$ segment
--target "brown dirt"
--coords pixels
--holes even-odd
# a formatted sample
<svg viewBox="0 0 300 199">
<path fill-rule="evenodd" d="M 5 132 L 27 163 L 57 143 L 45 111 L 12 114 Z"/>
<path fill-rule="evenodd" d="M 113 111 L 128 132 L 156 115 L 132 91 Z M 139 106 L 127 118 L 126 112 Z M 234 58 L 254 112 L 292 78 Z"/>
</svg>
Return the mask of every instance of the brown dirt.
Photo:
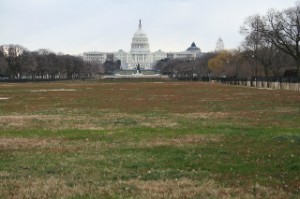
<svg viewBox="0 0 300 199">
<path fill-rule="evenodd" d="M 181 198 L 220 198 L 224 199 L 235 198 L 243 198 L 250 199 L 259 198 L 282 199 L 292 197 L 280 189 L 275 190 L 270 188 L 257 185 L 254 192 L 252 186 L 248 189 L 237 187 L 224 187 L 213 180 L 210 180 L 202 182 L 192 180 L 184 178 L 183 179 L 150 181 L 144 181 L 136 179 L 125 181 L 111 182 L 104 186 L 97 186 L 93 184 L 80 185 L 75 183 L 73 186 L 69 186 L 66 180 L 55 177 L 51 177 L 44 179 L 28 177 L 24 179 L 12 180 L 8 183 L 14 184 L 14 189 L 9 190 L 5 189 L 1 190 L 2 193 L 9 198 L 13 199 L 26 198 L 38 199 L 47 198 L 65 198 L 77 195 L 83 196 L 90 193 L 98 193 L 99 197 L 115 196 L 116 193 L 123 194 L 128 194 L 132 195 L 136 198 L 170 198 L 174 199 Z"/>
<path fill-rule="evenodd" d="M 48 129 L 48 130 L 55 129 L 69 129 L 92 130 L 114 129 L 127 124 L 118 123 L 118 119 L 130 119 L 137 123 L 131 125 L 139 125 L 153 128 L 158 127 L 167 127 L 171 128 L 177 126 L 177 122 L 174 121 L 170 118 L 148 118 L 143 116 L 132 114 L 131 115 L 122 113 L 107 113 L 102 116 L 95 117 L 89 116 L 74 116 L 52 115 L 14 115 L 0 116 L 0 129 L 8 129 L 12 128 L 17 129 L 29 128 Z"/>
<path fill-rule="evenodd" d="M 158 138 L 142 141 L 138 144 L 138 146 L 143 147 L 147 147 L 166 146 L 180 146 L 193 145 L 197 145 L 206 144 L 214 142 L 218 142 L 222 140 L 222 136 L 220 135 L 187 135 L 185 136 L 184 136 L 176 138 Z"/>
<path fill-rule="evenodd" d="M 198 113 L 193 113 L 177 114 L 179 113 L 175 114 L 170 114 L 176 117 L 191 119 L 201 119 L 218 118 L 224 118 L 228 116 L 229 114 L 225 112 L 202 112 Z"/>
<path fill-rule="evenodd" d="M 69 197 L 78 193 L 85 190 L 81 187 L 71 187 L 67 186 L 65 181 L 61 179 L 53 177 L 50 177 L 46 179 L 33 178 L 29 177 L 29 178 L 22 179 L 17 181 L 10 181 L 11 184 L 13 184 L 15 189 L 11 190 L 3 190 L 3 194 L 7 196 L 12 199 L 41 199 L 52 198 Z"/>
<path fill-rule="evenodd" d="M 12 138 L 4 137 L 0 137 L 0 150 L 13 150 L 26 149 L 30 149 L 38 147 L 42 147 L 43 148 L 52 146 L 56 146 L 60 144 L 61 142 L 60 140 L 35 138 L 24 138 L 16 137 Z"/>
<path fill-rule="evenodd" d="M 131 180 L 123 183 L 136 187 L 139 198 L 224 198 L 222 199 L 231 198 L 272 198 L 277 199 L 289 197 L 286 193 L 281 190 L 275 190 L 265 187 L 256 187 L 256 193 L 254 194 L 251 189 L 247 190 L 237 187 L 223 187 L 216 183 L 215 181 L 211 180 L 200 183 L 189 179 L 178 179 L 180 180 L 150 181 Z"/>
<path fill-rule="evenodd" d="M 274 111 L 278 113 L 295 113 L 299 112 L 299 108 L 297 107 L 276 107 Z"/>
</svg>

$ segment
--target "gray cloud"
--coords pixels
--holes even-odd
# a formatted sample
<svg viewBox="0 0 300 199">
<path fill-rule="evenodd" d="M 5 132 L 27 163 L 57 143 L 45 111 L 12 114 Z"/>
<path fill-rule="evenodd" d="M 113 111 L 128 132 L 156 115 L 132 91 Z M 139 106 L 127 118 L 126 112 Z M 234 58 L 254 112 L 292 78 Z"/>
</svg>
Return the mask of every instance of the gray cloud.
<svg viewBox="0 0 300 199">
<path fill-rule="evenodd" d="M 243 38 L 239 34 L 239 28 L 247 16 L 257 13 L 264 13 L 270 8 L 283 9 L 294 5 L 295 0 L 253 0 L 251 1 L 245 0 L 164 0 L 54 0 L 0 0 L 0 44 L 17 43 L 27 47 L 31 50 L 35 50 L 39 48 L 48 48 L 57 52 L 60 51 L 73 54 L 91 50 L 108 51 L 115 51 L 119 49 L 129 50 L 132 37 L 137 28 L 138 19 L 143 19 L 144 28 L 148 35 L 150 40 L 150 47 L 152 51 L 159 49 L 167 51 L 178 51 L 183 50 L 194 40 L 203 51 L 213 50 L 216 42 L 219 36 L 223 38 L 226 47 L 231 48 L 237 47 Z"/>
</svg>

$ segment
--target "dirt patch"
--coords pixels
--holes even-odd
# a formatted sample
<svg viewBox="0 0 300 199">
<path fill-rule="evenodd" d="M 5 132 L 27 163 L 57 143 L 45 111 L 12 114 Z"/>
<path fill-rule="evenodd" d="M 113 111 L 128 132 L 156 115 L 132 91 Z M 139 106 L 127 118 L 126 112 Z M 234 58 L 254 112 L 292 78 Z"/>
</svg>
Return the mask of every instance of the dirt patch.
<svg viewBox="0 0 300 199">
<path fill-rule="evenodd" d="M 295 107 L 276 107 L 274 111 L 278 113 L 295 113 L 299 112 L 299 108 Z"/>
<path fill-rule="evenodd" d="M 23 128 L 27 128 L 52 129 L 82 129 L 87 130 L 85 129 L 95 130 L 93 129 L 100 130 L 104 129 L 95 124 L 91 124 L 90 121 L 94 121 L 94 119 L 89 117 L 79 116 L 73 116 L 51 115 L 19 115 L 17 116 L 0 116 L 0 128 L 8 129 L 11 128 L 18 129 Z"/>
<path fill-rule="evenodd" d="M 144 181 L 136 180 L 132 180 L 123 183 L 128 186 L 128 190 L 131 187 L 135 188 L 139 198 L 224 198 L 222 199 L 229 198 L 285 198 L 289 196 L 282 190 L 277 190 L 265 187 L 257 186 L 255 194 L 251 189 L 240 188 L 238 187 L 223 187 L 214 181 L 210 180 L 200 183 L 199 182 L 184 178 L 184 179 L 174 180 Z"/>
<path fill-rule="evenodd" d="M 0 100 L 8 100 L 10 98 L 4 97 L 0 97 Z"/>
<path fill-rule="evenodd" d="M 75 89 L 41 89 L 37 90 L 30 90 L 30 92 L 74 92 L 78 90 Z"/>
<path fill-rule="evenodd" d="M 3 186 L 11 188 L 1 190 L 2 194 L 5 198 L 10 198 L 14 199 L 21 198 L 65 198 L 77 196 L 104 198 L 114 198 L 117 196 L 124 196 L 138 198 L 175 198 L 220 198 L 224 199 L 235 198 L 260 198 L 283 199 L 292 197 L 281 189 L 274 189 L 257 185 L 255 185 L 255 193 L 252 186 L 246 187 L 225 187 L 221 185 L 213 180 L 209 180 L 201 182 L 185 178 L 181 179 L 149 181 L 143 181 L 138 179 L 134 179 L 126 181 L 111 182 L 103 186 L 100 186 L 95 183 L 91 182 L 87 184 L 81 184 L 74 179 L 70 178 L 68 180 L 61 178 L 54 177 L 44 178 L 37 178 L 30 177 L 17 180 L 5 180 Z"/>
<path fill-rule="evenodd" d="M 0 116 L 0 127 L 3 126 L 10 126 L 17 127 L 24 126 L 25 124 L 25 117 L 23 116 Z"/>
<path fill-rule="evenodd" d="M 193 145 L 208 144 L 206 143 L 218 142 L 222 140 L 222 136 L 220 135 L 187 135 L 185 136 L 184 136 L 176 138 L 157 138 L 150 140 L 143 141 L 140 143 L 139 144 L 140 147 L 147 147 L 166 146 L 178 146 Z"/>
<path fill-rule="evenodd" d="M 148 117 L 139 115 L 118 113 L 106 113 L 99 116 L 74 116 L 52 115 L 16 115 L 0 116 L 0 129 L 25 129 L 23 128 L 32 129 L 45 129 L 49 130 L 53 129 L 60 130 L 68 129 L 91 130 L 96 130 L 113 129 L 120 128 L 124 126 L 144 126 L 154 128 L 161 127 L 172 128 L 178 126 L 177 122 L 172 119 L 168 118 L 156 117 Z"/>
<path fill-rule="evenodd" d="M 0 137 L 0 150 L 15 150 L 26 149 L 30 149 L 38 147 L 42 147 L 42 148 L 46 147 L 55 146 L 59 145 L 61 141 L 52 139 L 48 139 L 32 138 L 18 138 L 16 137 L 14 138 Z"/>
<path fill-rule="evenodd" d="M 178 113 L 170 115 L 173 116 L 182 118 L 193 119 L 201 119 L 218 118 L 224 118 L 228 116 L 228 113 L 222 112 L 203 112 L 199 113 L 192 113 L 178 114 Z"/>
<path fill-rule="evenodd" d="M 173 128 L 179 125 L 178 124 L 178 123 L 171 120 L 163 120 L 157 119 L 153 119 L 149 121 L 141 122 L 141 125 L 144 126 L 153 128 L 160 127 L 169 128 Z"/>
<path fill-rule="evenodd" d="M 6 171 L 0 171 L 0 178 L 3 178 L 11 176 L 11 173 L 10 173 Z"/>
<path fill-rule="evenodd" d="M 129 185 L 129 187 L 133 187 L 137 190 L 136 191 L 141 198 L 147 198 L 147 196 L 152 196 L 149 198 L 192 198 L 196 197 L 197 191 L 196 192 L 197 187 L 197 183 L 191 180 L 187 179 L 181 179 L 179 180 L 171 180 L 161 181 L 163 180 L 155 181 L 149 181 L 131 180 L 127 182 L 124 182 L 125 185 Z"/>
<path fill-rule="evenodd" d="M 81 188 L 83 187 L 71 187 L 66 185 L 66 181 L 62 179 L 51 177 L 45 179 L 37 178 L 32 178 L 28 177 L 30 178 L 26 178 L 19 180 L 15 181 L 11 180 L 5 183 L 8 184 L 13 184 L 14 189 L 7 190 L 3 190 L 2 194 L 8 198 L 15 199 L 24 198 L 28 199 L 53 198 L 61 198 L 69 197 L 78 193 L 85 190 Z"/>
</svg>

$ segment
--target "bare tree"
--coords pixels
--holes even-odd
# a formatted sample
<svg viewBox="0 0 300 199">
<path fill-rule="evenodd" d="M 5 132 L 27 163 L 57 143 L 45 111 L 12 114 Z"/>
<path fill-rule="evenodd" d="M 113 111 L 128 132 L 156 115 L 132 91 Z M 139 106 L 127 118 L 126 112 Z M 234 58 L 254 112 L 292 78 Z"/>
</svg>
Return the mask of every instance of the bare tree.
<svg viewBox="0 0 300 199">
<path fill-rule="evenodd" d="M 7 76 L 8 74 L 8 72 L 9 66 L 5 56 L 4 57 L 4 53 L 0 50 L 0 78 L 3 77 Z"/>
<path fill-rule="evenodd" d="M 268 41 L 263 37 L 262 33 L 257 30 L 264 28 L 265 24 L 265 18 L 259 15 L 255 15 L 247 18 L 244 23 L 244 26 L 241 27 L 241 29 L 240 33 L 244 35 L 245 35 L 245 40 L 242 44 L 244 50 L 248 52 L 249 59 L 248 60 L 253 58 L 254 61 L 252 65 L 255 67 L 251 68 L 251 69 L 254 73 L 255 77 L 259 76 L 259 64 L 258 62 L 264 59 L 263 55 L 258 52 L 261 52 L 261 49 L 265 49 L 269 47 L 270 42 L 266 42 Z"/>
<path fill-rule="evenodd" d="M 276 43 L 276 39 L 280 40 L 279 36 L 279 32 L 275 33 L 274 31 L 280 31 L 277 29 L 271 30 L 274 25 L 274 20 L 270 18 L 275 17 L 275 11 L 271 10 L 267 16 L 254 15 L 248 18 L 247 19 L 241 29 L 241 33 L 246 36 L 243 45 L 244 50 L 249 53 L 249 57 L 253 57 L 247 60 L 253 60 L 253 72 L 255 77 L 264 75 L 262 76 L 268 77 L 271 73 L 273 77 L 274 76 L 278 76 L 283 68 L 287 68 L 287 57 L 282 53 L 286 53 L 283 48 Z M 282 14 L 287 11 L 277 12 L 276 16 L 283 16 Z M 280 37 L 284 37 L 282 33 Z M 280 24 L 282 22 L 275 22 Z M 283 31 L 287 34 L 287 31 Z M 291 41 L 289 45 L 292 45 Z M 271 31 L 273 32 L 271 35 Z"/>
<path fill-rule="evenodd" d="M 263 37 L 274 45 L 279 49 L 289 55 L 296 61 L 298 73 L 300 72 L 300 51 L 299 47 L 300 41 L 300 4 L 298 1 L 295 6 L 280 12 L 279 11 L 271 10 L 268 13 L 265 18 L 265 24 L 254 31 L 256 31 L 263 35 Z"/>
<path fill-rule="evenodd" d="M 28 80 L 29 79 L 35 79 L 36 74 L 37 70 L 37 63 L 35 58 L 31 52 L 27 51 L 26 51 L 20 56 L 21 64 L 21 68 L 20 70 L 21 74 L 26 76 Z"/>
<path fill-rule="evenodd" d="M 9 73 L 12 79 L 20 79 L 21 77 L 21 73 L 22 61 L 21 56 L 24 52 L 28 51 L 27 49 L 19 45 L 15 45 L 11 44 L 12 45 L 3 46 L 2 48 L 5 56 L 7 60 L 7 62 L 9 66 Z"/>
</svg>

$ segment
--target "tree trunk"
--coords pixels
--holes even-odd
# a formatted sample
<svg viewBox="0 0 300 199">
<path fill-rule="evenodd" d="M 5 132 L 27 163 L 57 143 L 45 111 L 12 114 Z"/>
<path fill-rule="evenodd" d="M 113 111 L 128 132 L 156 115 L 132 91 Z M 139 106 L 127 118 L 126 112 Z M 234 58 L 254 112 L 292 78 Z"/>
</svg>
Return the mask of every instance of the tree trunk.
<svg viewBox="0 0 300 199">
<path fill-rule="evenodd" d="M 297 63 L 297 77 L 300 77 L 300 58 L 298 58 Z"/>
</svg>

